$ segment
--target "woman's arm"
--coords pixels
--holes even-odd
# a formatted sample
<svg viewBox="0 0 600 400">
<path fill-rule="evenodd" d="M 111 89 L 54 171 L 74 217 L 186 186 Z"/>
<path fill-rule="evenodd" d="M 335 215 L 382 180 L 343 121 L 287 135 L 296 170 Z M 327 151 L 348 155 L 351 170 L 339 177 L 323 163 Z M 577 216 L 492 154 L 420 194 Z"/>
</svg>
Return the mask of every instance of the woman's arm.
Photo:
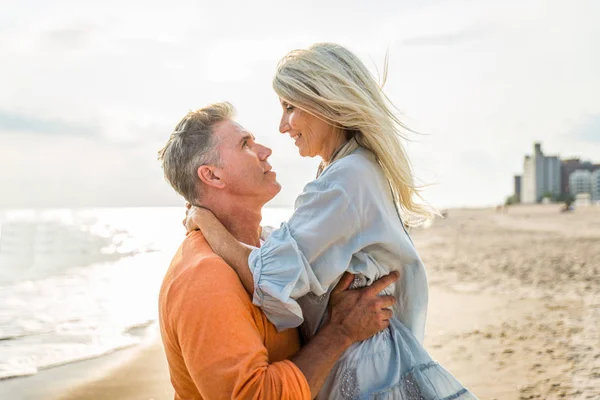
<svg viewBox="0 0 600 400">
<path fill-rule="evenodd" d="M 215 253 L 222 257 L 228 265 L 232 267 L 239 277 L 246 291 L 251 295 L 254 293 L 254 282 L 252 274 L 249 268 L 248 260 L 251 250 L 239 242 L 223 225 L 210 210 L 203 208 L 195 207 L 190 210 L 187 220 L 186 227 L 189 231 L 199 228 Z"/>
<path fill-rule="evenodd" d="M 360 249 L 359 233 L 361 229 L 359 215 L 350 197 L 342 186 L 343 180 L 335 181 L 314 181 L 308 184 L 296 202 L 296 209 L 292 217 L 271 235 L 260 248 L 250 250 L 236 240 L 224 227 L 209 210 L 193 208 L 199 215 L 188 218 L 192 226 L 188 226 L 188 231 L 199 227 L 212 247 L 238 274 L 246 290 L 252 294 L 253 303 L 261 308 L 273 324 L 280 330 L 296 327 L 303 322 L 303 313 L 296 300 L 310 292 L 320 296 L 328 292 L 331 286 L 336 284 L 347 269 L 353 254 Z"/>
</svg>

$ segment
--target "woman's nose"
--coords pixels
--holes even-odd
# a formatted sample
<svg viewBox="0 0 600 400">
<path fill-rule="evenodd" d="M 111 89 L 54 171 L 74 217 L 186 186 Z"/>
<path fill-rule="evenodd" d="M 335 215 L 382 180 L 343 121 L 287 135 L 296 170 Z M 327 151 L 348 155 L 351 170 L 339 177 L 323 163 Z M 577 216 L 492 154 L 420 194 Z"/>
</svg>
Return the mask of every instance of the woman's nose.
<svg viewBox="0 0 600 400">
<path fill-rule="evenodd" d="M 286 133 L 290 128 L 290 126 L 287 118 L 285 116 L 283 117 L 282 117 L 280 122 L 279 129 L 280 133 Z"/>
</svg>

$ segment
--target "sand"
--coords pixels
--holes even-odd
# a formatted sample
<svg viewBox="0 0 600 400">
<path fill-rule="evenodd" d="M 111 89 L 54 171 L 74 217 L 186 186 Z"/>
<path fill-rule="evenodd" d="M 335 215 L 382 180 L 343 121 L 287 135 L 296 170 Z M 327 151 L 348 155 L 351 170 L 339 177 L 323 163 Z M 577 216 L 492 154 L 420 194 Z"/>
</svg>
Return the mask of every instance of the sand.
<svg viewBox="0 0 600 400">
<path fill-rule="evenodd" d="M 173 390 L 170 384 L 167 366 L 161 342 L 157 340 L 138 351 L 134 356 L 102 378 L 84 383 L 57 397 L 57 400 L 146 400 L 162 400 L 173 399 Z"/>
<path fill-rule="evenodd" d="M 600 207 L 580 208 L 573 213 L 561 214 L 557 205 L 543 206 L 517 206 L 498 212 L 494 210 L 450 210 L 447 220 L 437 221 L 431 228 L 414 230 L 412 236 L 428 269 L 432 299 L 430 303 L 426 346 L 436 358 L 483 399 L 556 399 L 599 399 L 600 393 Z"/>
<path fill-rule="evenodd" d="M 413 229 L 411 235 L 427 267 L 430 284 L 430 306 L 425 344 L 434 357 L 482 399 L 599 399 L 600 393 L 600 207 L 581 208 L 570 214 L 560 214 L 558 205 L 544 206 L 519 206 L 498 212 L 494 209 L 476 210 L 450 210 L 447 219 L 436 221 L 429 229 Z M 172 392 L 160 343 L 156 339 L 99 376 L 97 368 L 70 368 L 69 374 L 79 374 L 80 383 L 62 392 L 58 398 L 62 400 L 95 399 L 172 399 Z"/>
</svg>

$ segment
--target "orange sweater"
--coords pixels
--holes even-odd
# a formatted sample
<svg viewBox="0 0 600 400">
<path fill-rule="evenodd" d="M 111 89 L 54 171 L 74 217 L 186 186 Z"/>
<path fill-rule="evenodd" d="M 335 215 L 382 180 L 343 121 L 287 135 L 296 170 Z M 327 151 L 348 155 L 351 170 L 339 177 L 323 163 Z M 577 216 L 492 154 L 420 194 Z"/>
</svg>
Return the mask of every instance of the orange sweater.
<svg viewBox="0 0 600 400">
<path fill-rule="evenodd" d="M 299 338 L 296 330 L 292 329 L 279 333 L 260 310 L 254 306 L 235 272 L 219 257 L 214 253 L 200 232 L 194 232 L 188 235 L 177 252 L 165 277 L 159 294 L 159 315 L 161 334 L 169 366 L 171 381 L 175 390 L 175 399 L 310 399 L 310 389 L 304 376 L 294 363 L 288 360 L 299 348 Z"/>
</svg>

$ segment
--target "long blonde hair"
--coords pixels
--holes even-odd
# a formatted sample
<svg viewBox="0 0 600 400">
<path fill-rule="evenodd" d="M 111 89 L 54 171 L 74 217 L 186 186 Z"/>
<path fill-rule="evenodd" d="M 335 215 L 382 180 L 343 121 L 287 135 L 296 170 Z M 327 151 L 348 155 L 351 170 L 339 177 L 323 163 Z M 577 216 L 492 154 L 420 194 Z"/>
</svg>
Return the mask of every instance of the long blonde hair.
<svg viewBox="0 0 600 400">
<path fill-rule="evenodd" d="M 413 226 L 433 217 L 437 212 L 428 205 L 415 202 L 415 196 L 424 202 L 418 188 L 415 184 L 411 165 L 402 142 L 405 138 L 401 132 L 408 130 L 393 112 L 394 107 L 382 90 L 387 74 L 387 57 L 383 73 L 382 85 L 378 84 L 358 57 L 342 46 L 331 43 L 317 43 L 308 48 L 290 52 L 279 63 L 273 82 L 273 88 L 281 99 L 353 135 L 360 145 L 374 153 L 391 186 L 395 202 L 398 204 L 405 224 Z"/>
</svg>

